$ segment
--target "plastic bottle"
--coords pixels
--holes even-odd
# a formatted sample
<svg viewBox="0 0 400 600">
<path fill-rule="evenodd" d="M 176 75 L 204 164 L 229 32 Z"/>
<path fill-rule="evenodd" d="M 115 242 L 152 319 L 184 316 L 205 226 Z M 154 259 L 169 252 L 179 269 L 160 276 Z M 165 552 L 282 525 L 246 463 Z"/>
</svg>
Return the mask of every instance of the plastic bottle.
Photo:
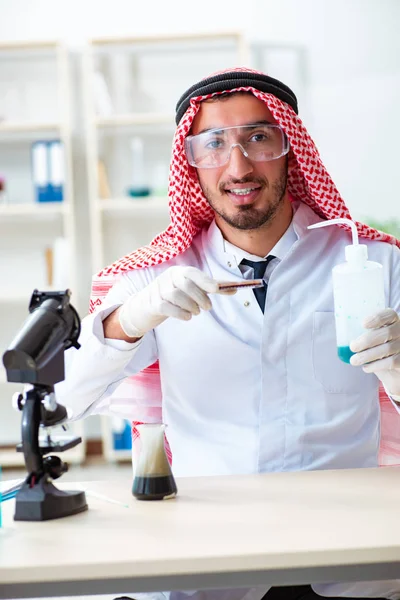
<svg viewBox="0 0 400 600">
<path fill-rule="evenodd" d="M 344 362 L 349 363 L 351 356 L 355 353 L 350 350 L 350 343 L 366 331 L 363 325 L 364 319 L 385 308 L 385 302 L 383 269 L 382 264 L 368 260 L 367 246 L 359 243 L 356 225 L 349 219 L 339 218 L 321 222 L 310 226 L 307 229 L 319 228 L 340 223 L 350 225 L 352 232 L 352 245 L 345 246 L 345 254 L 346 262 L 336 265 L 332 270 L 332 276 L 337 344 L 338 357 Z"/>
<path fill-rule="evenodd" d="M 145 180 L 144 157 L 144 150 L 143 141 L 140 137 L 136 136 L 131 139 L 132 167 L 132 178 L 131 185 L 128 192 L 131 197 L 142 197 L 150 195 L 150 188 L 146 185 Z"/>
</svg>

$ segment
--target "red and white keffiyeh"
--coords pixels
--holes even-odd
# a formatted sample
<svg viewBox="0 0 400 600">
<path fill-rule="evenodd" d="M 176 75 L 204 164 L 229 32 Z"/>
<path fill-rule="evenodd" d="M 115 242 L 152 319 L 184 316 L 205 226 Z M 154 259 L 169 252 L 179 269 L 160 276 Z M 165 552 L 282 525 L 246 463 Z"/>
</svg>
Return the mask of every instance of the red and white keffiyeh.
<svg viewBox="0 0 400 600">
<path fill-rule="evenodd" d="M 167 229 L 152 240 L 149 245 L 140 248 L 100 271 L 93 279 L 90 303 L 90 313 L 98 308 L 109 290 L 123 272 L 161 264 L 184 252 L 190 246 L 195 235 L 212 221 L 214 214 L 202 192 L 195 170 L 189 166 L 185 156 L 184 143 L 200 104 L 204 100 L 221 93 L 221 92 L 191 98 L 189 107 L 181 119 L 174 136 L 170 169 L 168 196 L 171 222 Z M 342 217 L 351 218 L 350 213 L 322 162 L 317 149 L 301 120 L 290 106 L 271 94 L 262 92 L 249 85 L 229 90 L 249 92 L 266 104 L 269 110 L 285 132 L 289 140 L 295 163 L 288 177 L 288 190 L 293 198 L 307 204 L 320 216 L 327 219 Z M 133 426 L 133 441 L 139 437 L 135 425 L 144 422 L 162 422 L 162 399 L 159 368 L 156 362 L 137 375 L 124 381 L 113 394 L 127 398 L 137 413 Z M 400 464 L 400 418 L 381 385 L 380 390 L 381 424 L 380 465 Z M 393 237 L 356 221 L 359 237 L 388 242 L 400 246 L 400 242 Z M 228 70 L 255 73 L 261 74 L 251 69 L 242 68 Z M 168 457 L 172 458 L 167 444 Z"/>
</svg>

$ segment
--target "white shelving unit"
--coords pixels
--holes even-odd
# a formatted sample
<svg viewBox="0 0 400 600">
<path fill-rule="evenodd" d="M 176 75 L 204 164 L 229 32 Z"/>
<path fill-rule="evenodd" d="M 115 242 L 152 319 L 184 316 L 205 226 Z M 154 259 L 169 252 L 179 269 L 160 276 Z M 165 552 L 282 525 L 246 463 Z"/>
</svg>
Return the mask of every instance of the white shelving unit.
<svg viewBox="0 0 400 600">
<path fill-rule="evenodd" d="M 8 121 L 4 122 L 0 122 L 0 134 L 9 133 L 20 133 L 24 134 L 31 133 L 46 132 L 57 131 L 60 127 L 59 123 L 53 122 L 29 122 Z"/>
<path fill-rule="evenodd" d="M 70 207 L 60 203 L 54 203 L 26 204 L 4 205 L 0 205 L 0 217 L 2 221 L 5 221 L 7 217 L 18 217 L 19 220 L 23 219 L 30 220 L 33 218 L 43 220 L 48 219 L 48 217 L 64 217 L 69 215 L 70 211 Z"/>
<path fill-rule="evenodd" d="M 89 43 L 84 59 L 85 102 L 86 142 L 88 165 L 88 192 L 90 212 L 92 260 L 92 273 L 148 242 L 169 225 L 169 217 L 167 194 L 168 174 L 175 123 L 174 117 L 175 105 L 181 94 L 195 81 L 229 65 L 246 65 L 248 49 L 240 32 L 217 32 L 212 34 L 150 37 L 95 39 Z M 144 146 L 143 178 L 151 193 L 145 197 L 129 197 L 127 191 L 132 182 L 130 178 L 134 166 L 129 143 L 133 137 L 140 137 Z M 131 460 L 131 451 L 113 449 L 110 421 L 103 417 L 102 424 L 104 454 L 108 461 Z"/>
<path fill-rule="evenodd" d="M 155 214 L 165 216 L 169 216 L 168 207 L 168 203 L 166 197 L 159 197 L 153 196 L 151 197 L 147 197 L 143 202 L 139 201 L 134 203 L 129 198 L 117 198 L 110 200 L 103 200 L 99 207 L 100 213 L 103 215 L 118 214 L 122 216 L 129 215 L 138 218 L 141 216 L 151 216 Z"/>
<path fill-rule="evenodd" d="M 167 178 L 175 123 L 174 119 L 175 105 L 182 92 L 199 79 L 228 66 L 240 65 L 258 68 L 280 78 L 302 94 L 307 84 L 307 57 L 302 46 L 278 46 L 259 41 L 247 42 L 240 32 L 221 31 L 211 34 L 95 39 L 89 42 L 83 56 L 84 110 L 88 184 L 87 200 L 90 214 L 91 273 L 146 243 L 168 226 Z M 8 202 L 0 202 L 0 357 L 25 320 L 33 288 L 53 290 L 44 253 L 60 236 L 68 241 L 70 251 L 66 276 L 75 308 L 80 295 L 77 288 L 76 214 L 73 200 L 71 142 L 71 87 L 69 83 L 69 63 L 67 49 L 57 41 L 0 43 L 0 175 L 6 175 Z M 31 145 L 35 140 L 62 140 L 65 160 L 64 202 L 52 203 L 35 203 L 31 169 Z M 19 442 L 20 414 L 11 409 L 11 395 L 22 386 L 8 383 L 0 360 L 0 466 L 22 464 L 22 455 L 9 448 Z M 143 141 L 143 180 L 151 192 L 147 197 L 129 197 L 134 166 L 131 147 L 132 137 Z M 102 419 L 104 454 L 109 461 L 130 460 L 130 451 L 114 450 L 109 418 Z M 71 462 L 81 462 L 85 456 L 85 442 L 64 456 Z M 73 424 L 72 430 L 83 437 L 83 421 Z"/>
<path fill-rule="evenodd" d="M 0 269 L 0 356 L 4 352 L 27 316 L 30 299 L 33 289 L 48 290 L 53 288 L 46 257 L 46 248 L 53 248 L 56 238 L 64 238 L 68 245 L 64 281 L 72 292 L 72 302 L 78 297 L 76 281 L 75 232 L 75 218 L 73 198 L 71 149 L 70 93 L 68 55 L 66 48 L 56 40 L 0 44 L 0 174 L 6 177 L 6 201 L 0 202 L 0 254 L 2 258 Z M 65 182 L 63 188 L 63 201 L 55 203 L 36 203 L 34 196 L 31 163 L 31 144 L 38 140 L 60 140 L 63 147 Z M 20 413 L 16 413 L 11 406 L 11 397 L 14 392 L 22 389 L 22 385 L 7 383 L 4 369 L 1 363 L 0 372 L 0 466 L 18 466 L 23 464 L 23 454 L 15 452 L 14 445 L 19 442 Z M 67 462 L 82 462 L 85 456 L 85 442 L 67 452 L 63 456 Z M 76 423 L 72 428 L 74 433 L 83 437 L 83 423 Z"/>
<path fill-rule="evenodd" d="M 181 93 L 196 80 L 231 63 L 244 63 L 247 50 L 242 35 L 237 32 L 219 32 L 205 35 L 94 39 L 89 43 L 84 60 L 85 101 L 86 107 L 88 173 L 93 273 L 127 253 L 148 242 L 169 224 L 169 218 L 166 194 L 172 140 L 175 128 L 174 115 L 175 104 Z M 130 139 L 137 136 L 144 142 L 144 179 L 150 190 L 149 197 L 129 198 L 130 176 L 134 167 L 130 154 Z M 102 186 L 104 173 L 108 181 Z"/>
</svg>

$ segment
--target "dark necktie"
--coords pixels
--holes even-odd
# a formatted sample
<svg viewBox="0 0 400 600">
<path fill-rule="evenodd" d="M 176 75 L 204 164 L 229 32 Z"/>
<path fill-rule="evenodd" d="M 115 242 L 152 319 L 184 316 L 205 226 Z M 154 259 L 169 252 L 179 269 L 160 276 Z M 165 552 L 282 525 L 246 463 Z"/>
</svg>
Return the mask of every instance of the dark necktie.
<svg viewBox="0 0 400 600">
<path fill-rule="evenodd" d="M 254 279 L 263 279 L 268 263 L 276 257 L 271 255 L 264 260 L 260 261 L 252 261 L 245 259 L 241 260 L 241 264 L 249 266 L 253 268 L 254 272 Z M 260 307 L 264 314 L 264 311 L 266 299 L 267 285 L 264 280 L 264 286 L 259 288 L 254 288 L 253 292 Z"/>
</svg>

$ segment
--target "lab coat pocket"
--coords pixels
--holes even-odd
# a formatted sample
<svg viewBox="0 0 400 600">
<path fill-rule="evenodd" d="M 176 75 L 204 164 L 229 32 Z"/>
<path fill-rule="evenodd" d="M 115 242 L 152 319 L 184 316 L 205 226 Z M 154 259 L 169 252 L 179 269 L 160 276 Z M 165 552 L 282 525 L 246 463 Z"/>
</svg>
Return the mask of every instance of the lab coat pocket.
<svg viewBox="0 0 400 600">
<path fill-rule="evenodd" d="M 336 334 L 334 312 L 315 312 L 313 316 L 313 333 L 312 352 L 313 370 L 315 379 L 321 384 L 326 392 L 338 394 L 346 394 L 357 393 L 370 384 L 370 377 L 359 367 L 355 367 L 340 360 L 337 354 Z"/>
</svg>

